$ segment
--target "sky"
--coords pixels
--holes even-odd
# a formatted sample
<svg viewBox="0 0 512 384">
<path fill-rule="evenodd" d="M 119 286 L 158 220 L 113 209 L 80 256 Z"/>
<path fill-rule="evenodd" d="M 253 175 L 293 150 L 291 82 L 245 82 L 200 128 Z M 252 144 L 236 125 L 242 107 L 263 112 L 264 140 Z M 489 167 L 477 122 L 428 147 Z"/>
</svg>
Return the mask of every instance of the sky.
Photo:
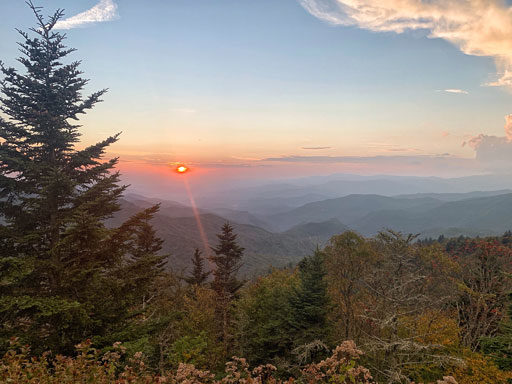
<svg viewBox="0 0 512 384">
<path fill-rule="evenodd" d="M 34 0 L 48 15 L 58 8 L 65 8 L 65 18 L 56 26 L 68 36 L 67 44 L 78 49 L 71 58 L 82 60 L 82 69 L 90 80 L 86 92 L 109 88 L 103 102 L 82 118 L 82 145 L 88 145 L 120 131 L 122 139 L 111 147 L 108 156 L 120 156 L 120 168 L 127 181 L 141 188 L 148 183 L 156 183 L 170 189 L 178 180 L 171 167 L 180 162 L 191 166 L 190 179 L 205 183 L 253 178 L 277 178 L 328 173 L 391 174 L 453 176 L 507 171 L 512 157 L 512 73 L 512 9 L 509 2 L 494 0 L 256 0 Z M 34 25 L 34 18 L 23 0 L 0 0 L 0 60 L 16 67 L 18 28 L 27 29 Z"/>
</svg>

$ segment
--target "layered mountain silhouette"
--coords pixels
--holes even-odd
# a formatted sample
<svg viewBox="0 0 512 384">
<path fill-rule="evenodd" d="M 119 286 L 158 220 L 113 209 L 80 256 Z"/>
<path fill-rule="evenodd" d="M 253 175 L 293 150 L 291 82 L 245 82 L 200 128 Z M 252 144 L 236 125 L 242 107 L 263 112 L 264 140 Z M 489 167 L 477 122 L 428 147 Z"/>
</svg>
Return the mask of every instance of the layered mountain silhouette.
<svg viewBox="0 0 512 384">
<path fill-rule="evenodd" d="M 420 237 L 455 236 L 463 235 L 474 236 L 498 235 L 512 228 L 512 194 L 510 190 L 463 192 L 420 193 L 386 196 L 375 194 L 352 194 L 336 198 L 325 199 L 323 194 L 306 195 L 305 200 L 314 199 L 320 200 L 296 206 L 303 197 L 297 196 L 288 205 L 280 204 L 280 210 L 271 209 L 286 197 L 259 199 L 259 207 L 252 211 L 235 209 L 231 207 L 205 207 L 197 209 L 198 217 L 194 216 L 194 210 L 186 204 L 128 193 L 121 202 L 121 210 L 108 224 L 117 225 L 135 213 L 156 203 L 160 203 L 160 211 L 153 220 L 153 224 L 164 243 L 164 252 L 169 254 L 169 267 L 186 273 L 195 248 L 201 249 L 206 256 L 210 253 L 210 247 L 217 243 L 216 235 L 227 220 L 234 226 L 240 245 L 246 249 L 242 274 L 249 275 L 261 272 L 272 266 L 277 267 L 292 265 L 306 255 L 310 254 L 318 247 L 323 247 L 332 236 L 350 229 L 367 236 L 372 236 L 382 230 L 389 229 L 403 232 L 420 234 Z M 203 226 L 206 238 L 202 239 L 198 226 L 198 218 Z"/>
</svg>

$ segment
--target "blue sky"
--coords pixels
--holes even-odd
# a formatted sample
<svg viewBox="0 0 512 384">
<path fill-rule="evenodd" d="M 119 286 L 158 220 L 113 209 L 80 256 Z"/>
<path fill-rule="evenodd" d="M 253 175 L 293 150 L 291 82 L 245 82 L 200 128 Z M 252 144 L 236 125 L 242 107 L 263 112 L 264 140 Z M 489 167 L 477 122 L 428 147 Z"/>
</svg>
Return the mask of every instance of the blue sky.
<svg viewBox="0 0 512 384">
<path fill-rule="evenodd" d="M 413 168 L 402 169 L 398 164 L 382 169 L 363 159 L 383 156 L 432 157 L 441 156 L 450 166 L 426 166 L 416 172 L 462 174 L 482 172 L 490 169 L 473 161 L 479 150 L 488 150 L 482 137 L 495 136 L 504 141 L 504 116 L 512 112 L 510 86 L 485 86 L 499 78 L 495 56 L 465 54 L 461 45 L 448 39 L 428 37 L 436 27 L 413 28 L 397 33 L 395 24 L 377 25 L 353 8 L 347 22 L 343 0 L 168 0 L 102 0 L 118 7 L 112 20 L 79 26 L 66 30 L 69 45 L 77 48 L 74 58 L 82 59 L 86 76 L 91 78 L 90 91 L 106 87 L 110 89 L 103 102 L 84 119 L 84 142 L 88 144 L 114 132 L 123 131 L 122 140 L 112 148 L 112 153 L 121 155 L 125 160 L 157 166 L 175 162 L 188 162 L 204 168 L 229 165 L 244 172 L 252 165 L 269 164 L 275 168 L 296 166 L 295 173 L 312 172 L 317 156 L 332 158 L 326 171 L 416 173 Z M 33 26 L 34 18 L 22 0 L 2 2 L 0 16 L 0 59 L 11 65 L 17 55 L 15 41 L 20 40 L 13 28 Z M 99 0 L 48 0 L 35 2 L 49 13 L 58 8 L 65 8 L 67 18 L 98 5 Z M 363 165 L 360 169 L 336 159 L 359 156 Z M 303 162 L 289 159 L 310 157 L 309 168 Z M 489 1 L 505 12 L 508 6 Z M 505 157 L 510 151 L 508 142 L 504 142 Z M 274 159 L 287 158 L 282 164 Z M 450 88 L 461 93 L 446 92 Z M 461 167 L 461 159 L 469 161 Z"/>
</svg>

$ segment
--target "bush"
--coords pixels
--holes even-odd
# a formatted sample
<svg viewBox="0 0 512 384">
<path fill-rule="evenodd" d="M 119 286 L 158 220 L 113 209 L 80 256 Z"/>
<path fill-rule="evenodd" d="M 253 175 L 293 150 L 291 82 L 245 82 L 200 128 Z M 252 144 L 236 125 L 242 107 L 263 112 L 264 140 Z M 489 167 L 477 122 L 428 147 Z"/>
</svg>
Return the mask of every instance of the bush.
<svg viewBox="0 0 512 384">
<path fill-rule="evenodd" d="M 160 375 L 150 371 L 144 363 L 142 353 L 137 353 L 125 363 L 121 363 L 125 348 L 118 343 L 113 346 L 112 351 L 103 354 L 92 346 L 89 340 L 76 346 L 77 352 L 76 357 L 54 356 L 47 352 L 40 357 L 31 357 L 29 347 L 17 345 L 17 339 L 12 339 L 11 348 L 0 361 L 0 382 L 22 384 L 59 384 L 86 383 L 105 384 L 109 383 L 122 384 L 145 384 L 154 383 L 185 384 L 274 384 L 310 383 L 371 384 L 373 380 L 369 370 L 356 363 L 362 352 L 356 348 L 355 343 L 351 341 L 344 342 L 333 351 L 332 356 L 318 363 L 307 365 L 297 379 L 280 380 L 275 377 L 276 367 L 269 364 L 259 366 L 251 370 L 245 359 L 234 357 L 226 365 L 225 373 L 222 378 L 217 379 L 208 371 L 196 369 L 192 364 L 180 363 L 177 369 Z"/>
</svg>

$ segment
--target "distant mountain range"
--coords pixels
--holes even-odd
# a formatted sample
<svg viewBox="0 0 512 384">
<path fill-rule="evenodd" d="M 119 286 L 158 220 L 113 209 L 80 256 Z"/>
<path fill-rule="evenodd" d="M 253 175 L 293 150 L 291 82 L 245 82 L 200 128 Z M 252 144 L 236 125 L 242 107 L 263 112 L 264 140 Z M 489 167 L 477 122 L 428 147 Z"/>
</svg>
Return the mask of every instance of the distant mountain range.
<svg viewBox="0 0 512 384">
<path fill-rule="evenodd" d="M 512 191 L 512 175 L 480 175 L 456 178 L 401 176 L 389 176 L 385 175 L 369 176 L 335 174 L 326 176 L 313 176 L 301 178 L 289 179 L 279 182 L 273 182 L 245 188 L 236 188 L 214 191 L 206 190 L 201 194 L 195 196 L 197 203 L 202 207 L 220 207 L 249 212 L 254 215 L 268 215 L 285 212 L 291 209 L 310 203 L 332 198 L 337 198 L 355 194 L 372 194 L 391 197 L 390 196 L 422 194 L 455 194 L 452 198 L 459 199 L 456 195 L 476 191 L 490 192 L 507 190 Z"/>
<path fill-rule="evenodd" d="M 507 186 L 510 181 L 502 182 L 499 178 L 482 176 L 458 179 L 418 178 L 391 177 L 387 179 L 358 177 L 331 180 L 320 177 L 301 180 L 295 184 L 278 184 L 227 191 L 223 202 L 216 197 L 199 199 L 203 205 L 197 211 L 205 231 L 207 244 L 201 239 L 193 209 L 186 204 L 128 193 L 122 201 L 122 210 L 108 223 L 116 226 L 141 209 L 160 203 L 161 207 L 153 222 L 159 236 L 164 239 L 164 252 L 170 253 L 169 266 L 178 271 L 186 271 L 196 246 L 207 254 L 210 246 L 215 245 L 217 241 L 216 235 L 226 221 L 232 222 L 239 237 L 239 242 L 246 250 L 242 273 L 247 275 L 263 271 L 272 266 L 280 267 L 289 264 L 294 264 L 304 256 L 325 245 L 332 236 L 351 229 L 369 237 L 387 228 L 408 233 L 419 233 L 421 237 L 453 236 L 464 235 L 474 236 L 497 235 L 512 228 L 512 193 L 510 189 L 487 190 L 464 192 L 468 186 L 487 182 L 495 186 Z M 345 193 L 349 191 L 369 191 L 384 191 L 388 194 Z"/>
<path fill-rule="evenodd" d="M 305 223 L 309 221 L 324 221 L 332 219 L 336 219 L 351 228 L 365 235 L 375 235 L 378 231 L 388 228 L 405 232 L 420 233 L 424 236 L 436 236 L 440 234 L 445 234 L 448 230 L 453 234 L 481 235 L 486 234 L 498 234 L 512 228 L 512 193 L 500 194 L 496 195 L 489 192 L 451 195 L 445 194 L 437 196 L 433 194 L 428 195 L 420 194 L 415 196 L 390 197 L 375 195 L 354 195 L 307 204 L 284 213 L 273 215 L 268 219 L 280 230 L 284 230 L 299 223 Z M 486 197 L 469 197 L 484 195 Z"/>
</svg>

